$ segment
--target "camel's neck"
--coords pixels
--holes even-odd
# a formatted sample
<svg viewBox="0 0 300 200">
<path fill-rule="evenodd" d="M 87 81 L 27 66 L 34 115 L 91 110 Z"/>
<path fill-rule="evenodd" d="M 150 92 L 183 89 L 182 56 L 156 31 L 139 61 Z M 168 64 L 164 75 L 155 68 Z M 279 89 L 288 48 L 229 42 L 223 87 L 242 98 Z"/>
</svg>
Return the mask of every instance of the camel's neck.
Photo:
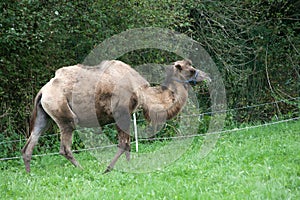
<svg viewBox="0 0 300 200">
<path fill-rule="evenodd" d="M 188 97 L 188 92 L 186 87 L 182 83 L 174 82 L 165 89 L 159 86 L 157 87 L 149 87 L 145 89 L 142 93 L 142 103 L 141 105 L 144 111 L 145 118 L 149 121 L 159 123 L 172 118 L 178 114 L 182 109 L 186 102 Z"/>
</svg>

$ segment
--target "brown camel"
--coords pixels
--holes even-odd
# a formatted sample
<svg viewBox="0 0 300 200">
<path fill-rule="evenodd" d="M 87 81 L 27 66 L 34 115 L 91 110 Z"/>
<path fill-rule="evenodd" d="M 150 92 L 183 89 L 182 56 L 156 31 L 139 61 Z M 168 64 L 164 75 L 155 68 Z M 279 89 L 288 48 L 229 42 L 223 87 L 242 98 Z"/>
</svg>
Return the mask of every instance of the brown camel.
<svg viewBox="0 0 300 200">
<path fill-rule="evenodd" d="M 116 126 L 118 133 L 118 151 L 105 172 L 112 170 L 119 157 L 124 153 L 128 161 L 130 157 L 130 114 L 134 112 L 136 108 L 142 108 L 146 119 L 153 124 L 159 124 L 177 115 L 186 103 L 188 96 L 188 84 L 210 79 L 207 74 L 193 67 L 191 61 L 187 60 L 176 61 L 173 65 L 166 68 L 166 78 L 164 82 L 161 86 L 152 87 L 141 75 L 128 65 L 120 61 L 114 60 L 109 61 L 103 61 L 100 65 L 91 67 L 85 66 L 79 64 L 74 66 L 64 67 L 57 70 L 55 75 L 38 93 L 35 99 L 34 109 L 32 114 L 30 128 L 30 136 L 22 151 L 23 158 L 27 172 L 30 172 L 30 162 L 33 150 L 40 136 L 46 129 L 49 119 L 52 119 L 59 127 L 61 134 L 60 154 L 67 158 L 71 163 L 77 167 L 81 167 L 73 155 L 71 150 L 72 138 L 72 133 L 77 126 L 84 127 L 94 127 L 98 125 L 102 126 L 109 123 L 116 122 Z"/>
</svg>

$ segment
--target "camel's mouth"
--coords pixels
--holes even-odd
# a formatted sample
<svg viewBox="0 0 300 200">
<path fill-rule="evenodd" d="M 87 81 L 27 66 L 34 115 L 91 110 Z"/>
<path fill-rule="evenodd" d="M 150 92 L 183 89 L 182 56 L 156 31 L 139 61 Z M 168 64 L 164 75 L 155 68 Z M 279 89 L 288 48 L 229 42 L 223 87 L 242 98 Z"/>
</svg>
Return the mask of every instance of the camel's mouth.
<svg viewBox="0 0 300 200">
<path fill-rule="evenodd" d="M 177 78 L 174 77 L 173 80 L 187 84 L 196 85 L 198 83 L 203 82 L 210 83 L 212 81 L 208 74 L 200 70 L 195 70 L 195 72 L 193 76 L 186 80 L 181 80 Z"/>
<path fill-rule="evenodd" d="M 209 83 L 212 81 L 208 74 L 200 70 L 196 70 L 196 72 L 194 76 L 190 79 L 188 80 L 190 84 L 191 83 L 195 84 L 199 82 L 204 82 L 202 81 Z"/>
</svg>

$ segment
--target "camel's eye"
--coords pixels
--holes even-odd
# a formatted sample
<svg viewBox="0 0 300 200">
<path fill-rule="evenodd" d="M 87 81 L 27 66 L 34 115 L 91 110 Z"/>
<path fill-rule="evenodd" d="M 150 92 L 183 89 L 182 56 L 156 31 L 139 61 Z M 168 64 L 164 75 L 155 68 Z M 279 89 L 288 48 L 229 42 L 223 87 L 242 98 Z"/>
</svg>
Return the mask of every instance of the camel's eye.
<svg viewBox="0 0 300 200">
<path fill-rule="evenodd" d="M 180 64 L 176 64 L 175 67 L 179 70 L 181 71 L 182 70 L 182 66 Z"/>
</svg>

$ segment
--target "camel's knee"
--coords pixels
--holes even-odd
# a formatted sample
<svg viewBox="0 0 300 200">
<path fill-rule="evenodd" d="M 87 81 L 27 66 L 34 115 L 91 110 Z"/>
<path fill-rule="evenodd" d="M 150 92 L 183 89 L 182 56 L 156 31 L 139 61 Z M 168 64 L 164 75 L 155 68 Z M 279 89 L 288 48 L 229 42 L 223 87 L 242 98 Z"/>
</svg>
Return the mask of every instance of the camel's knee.
<svg viewBox="0 0 300 200">
<path fill-rule="evenodd" d="M 26 148 L 24 147 L 21 151 L 23 160 L 25 164 L 26 167 L 27 163 L 29 163 L 31 159 L 32 155 L 31 154 L 27 154 L 26 152 Z"/>
<path fill-rule="evenodd" d="M 119 143 L 118 146 L 119 148 L 125 151 L 126 151 L 130 152 L 131 150 L 130 143 L 126 143 L 122 142 L 123 143 Z"/>
<path fill-rule="evenodd" d="M 28 145 L 29 144 L 25 144 L 25 145 L 21 150 L 22 155 L 25 155 Z"/>
<path fill-rule="evenodd" d="M 124 132 L 117 127 L 118 129 L 118 138 L 119 142 L 118 147 L 126 151 L 130 151 L 130 135 L 128 133 Z"/>
<path fill-rule="evenodd" d="M 31 134 L 31 135 L 24 146 L 21 151 L 22 155 L 28 154 L 31 155 L 34 147 L 37 143 L 39 138 L 39 135 Z"/>
</svg>

